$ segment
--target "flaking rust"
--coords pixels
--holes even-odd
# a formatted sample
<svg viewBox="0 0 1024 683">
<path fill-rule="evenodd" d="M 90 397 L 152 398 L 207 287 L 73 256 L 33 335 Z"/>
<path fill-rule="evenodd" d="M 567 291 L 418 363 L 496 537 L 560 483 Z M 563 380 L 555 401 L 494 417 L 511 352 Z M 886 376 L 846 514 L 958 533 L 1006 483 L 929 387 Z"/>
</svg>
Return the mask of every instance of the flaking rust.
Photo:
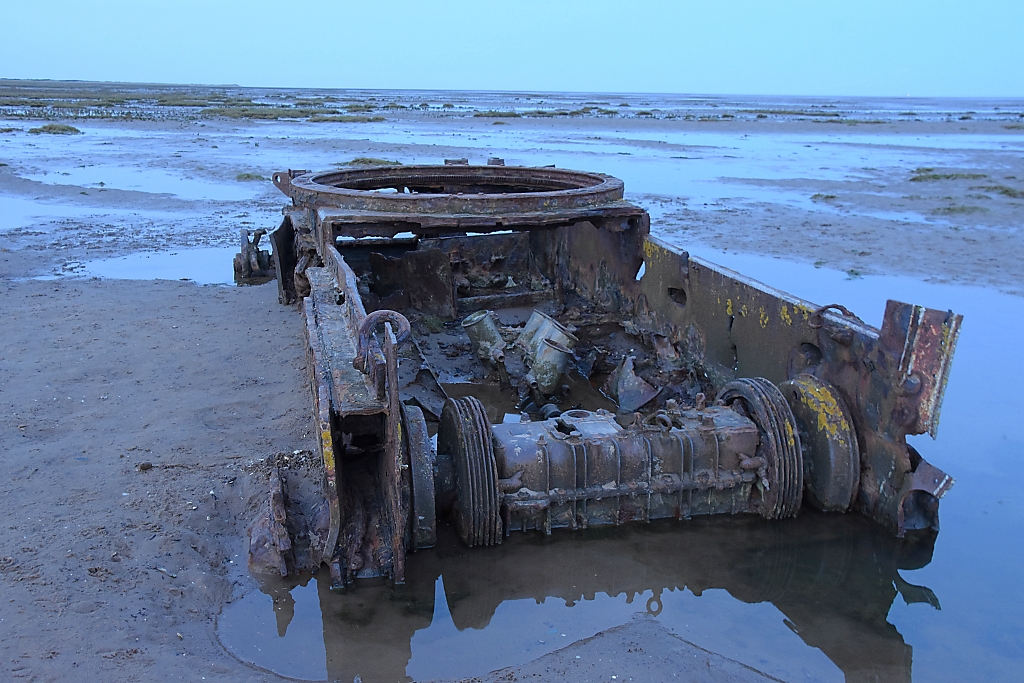
<svg viewBox="0 0 1024 683">
<path fill-rule="evenodd" d="M 869 326 L 842 305 L 817 306 L 698 258 L 651 236 L 649 214 L 623 199 L 623 182 L 606 175 L 549 168 L 474 166 L 453 159 L 443 166 L 389 166 L 320 173 L 291 171 L 274 174 L 273 181 L 292 200 L 279 227 L 270 233 L 273 264 L 260 262 L 259 235 L 246 233 L 237 263 L 277 275 L 281 303 L 300 302 L 305 314 L 312 401 L 323 463 L 323 495 L 308 534 L 311 554 L 330 566 L 336 589 L 361 578 L 388 577 L 402 584 L 406 553 L 435 543 L 437 519 L 450 520 L 467 545 L 494 545 L 514 531 L 572 529 L 711 514 L 757 514 L 770 519 L 795 516 L 803 505 L 867 515 L 897 534 L 938 528 L 938 501 L 953 481 L 906 445 L 907 434 L 934 433 L 962 319 L 956 314 L 889 300 L 880 330 Z M 254 525 L 253 568 L 282 572 L 280 524 Z"/>
</svg>

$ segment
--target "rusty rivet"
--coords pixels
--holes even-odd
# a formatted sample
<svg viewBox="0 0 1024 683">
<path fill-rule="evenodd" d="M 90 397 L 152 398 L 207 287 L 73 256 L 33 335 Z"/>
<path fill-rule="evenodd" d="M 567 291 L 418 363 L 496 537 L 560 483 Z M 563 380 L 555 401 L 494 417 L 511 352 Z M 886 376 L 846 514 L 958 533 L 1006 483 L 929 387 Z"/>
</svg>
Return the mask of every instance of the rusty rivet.
<svg viewBox="0 0 1024 683">
<path fill-rule="evenodd" d="M 901 393 L 906 396 L 910 396 L 918 394 L 921 390 L 922 384 L 920 377 L 915 373 L 913 373 L 904 378 L 901 385 Z"/>
</svg>

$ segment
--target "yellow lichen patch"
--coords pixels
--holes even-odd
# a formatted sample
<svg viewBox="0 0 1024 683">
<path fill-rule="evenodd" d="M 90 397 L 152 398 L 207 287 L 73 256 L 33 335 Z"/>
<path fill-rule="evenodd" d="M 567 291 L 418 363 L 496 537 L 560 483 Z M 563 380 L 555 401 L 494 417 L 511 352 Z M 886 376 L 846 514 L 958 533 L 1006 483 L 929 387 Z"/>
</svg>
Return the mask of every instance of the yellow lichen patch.
<svg viewBox="0 0 1024 683">
<path fill-rule="evenodd" d="M 747 316 L 749 311 L 748 307 L 744 304 L 740 307 L 739 312 L 741 316 L 745 317 Z"/>
<path fill-rule="evenodd" d="M 766 329 L 768 325 L 769 317 L 767 313 L 762 306 L 759 310 L 759 320 L 761 327 Z"/>
<path fill-rule="evenodd" d="M 727 299 L 726 304 L 726 311 L 727 315 L 733 315 L 733 303 L 731 299 Z"/>
<path fill-rule="evenodd" d="M 805 321 L 809 319 L 810 316 L 813 312 L 813 310 L 803 305 L 798 304 L 794 306 L 794 312 L 802 316 Z"/>
<path fill-rule="evenodd" d="M 829 438 L 845 445 L 846 441 L 846 436 L 851 430 L 842 410 L 833 394 L 827 388 L 808 381 L 798 381 L 802 389 L 800 396 L 803 403 L 815 414 L 818 430 L 827 434 Z"/>
<path fill-rule="evenodd" d="M 780 315 L 782 321 L 787 325 L 792 325 L 792 318 L 789 312 L 787 304 L 783 304 L 781 308 Z"/>
</svg>

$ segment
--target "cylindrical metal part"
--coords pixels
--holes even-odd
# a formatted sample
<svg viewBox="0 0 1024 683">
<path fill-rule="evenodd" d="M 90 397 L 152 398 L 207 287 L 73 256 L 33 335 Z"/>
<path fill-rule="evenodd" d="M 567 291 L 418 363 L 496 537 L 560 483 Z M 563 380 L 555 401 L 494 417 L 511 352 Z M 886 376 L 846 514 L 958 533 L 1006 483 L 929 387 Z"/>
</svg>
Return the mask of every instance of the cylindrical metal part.
<svg viewBox="0 0 1024 683">
<path fill-rule="evenodd" d="M 578 340 L 566 327 L 550 316 L 538 310 L 534 310 L 516 341 L 516 345 L 533 357 L 539 347 L 546 338 L 559 343 L 571 351 L 574 349 Z"/>
<path fill-rule="evenodd" d="M 469 315 L 463 320 L 462 325 L 470 339 L 474 353 L 482 361 L 488 364 L 493 365 L 504 362 L 504 352 L 505 344 L 494 318 L 493 311 L 482 310 Z"/>
<path fill-rule="evenodd" d="M 661 413 L 653 423 L 622 429 L 610 413 L 573 410 L 543 422 L 493 425 L 495 442 L 495 457 L 506 516 L 506 530 L 541 529 L 548 533 L 554 528 L 585 528 L 589 526 L 718 513 L 757 512 L 759 497 L 752 495 L 758 474 L 742 466 L 755 461 L 760 436 L 754 422 L 725 407 L 709 407 L 700 415 L 693 409 L 672 415 Z"/>
<path fill-rule="evenodd" d="M 547 397 L 559 389 L 561 385 L 560 381 L 572 354 L 570 350 L 561 344 L 551 339 L 544 339 L 534 355 L 531 373 L 537 384 L 537 389 Z"/>
</svg>

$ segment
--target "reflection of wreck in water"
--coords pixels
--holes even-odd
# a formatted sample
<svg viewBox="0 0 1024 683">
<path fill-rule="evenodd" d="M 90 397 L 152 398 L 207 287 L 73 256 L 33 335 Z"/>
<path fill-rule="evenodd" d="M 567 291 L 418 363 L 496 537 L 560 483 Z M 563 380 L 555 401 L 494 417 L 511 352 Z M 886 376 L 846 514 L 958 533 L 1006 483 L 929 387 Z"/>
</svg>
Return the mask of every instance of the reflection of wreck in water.
<svg viewBox="0 0 1024 683">
<path fill-rule="evenodd" d="M 503 546 L 479 552 L 464 548 L 450 531 L 443 533 L 436 552 L 419 554 L 409 561 L 406 585 L 399 591 L 383 586 L 365 587 L 341 596 L 330 591 L 327 579 L 318 582 L 329 680 L 352 680 L 357 673 L 366 681 L 404 680 L 413 653 L 409 644 L 415 632 L 429 626 L 434 612 L 435 580 L 442 575 L 452 620 L 459 630 L 487 628 L 501 602 L 526 598 L 562 600 L 569 606 L 600 594 L 633 596 L 649 592 L 654 596 L 635 605 L 672 625 L 660 603 L 666 592 L 687 589 L 696 595 L 719 588 L 745 603 L 771 602 L 785 617 L 784 623 L 809 646 L 822 651 L 844 674 L 847 681 L 911 681 L 912 649 L 886 617 L 898 592 L 906 602 L 939 603 L 929 589 L 907 584 L 897 571 L 921 568 L 931 560 L 934 534 L 897 540 L 857 518 L 809 513 L 783 524 L 767 524 L 755 518 L 707 519 L 680 526 L 664 523 L 626 529 L 605 529 L 577 534 L 557 533 L 552 541 L 516 535 Z M 279 633 L 283 634 L 292 616 L 286 609 L 277 612 Z M 757 641 L 756 634 L 745 635 L 742 622 L 736 624 L 737 643 Z M 286 596 L 288 587 L 263 590 L 280 598 Z"/>
</svg>

